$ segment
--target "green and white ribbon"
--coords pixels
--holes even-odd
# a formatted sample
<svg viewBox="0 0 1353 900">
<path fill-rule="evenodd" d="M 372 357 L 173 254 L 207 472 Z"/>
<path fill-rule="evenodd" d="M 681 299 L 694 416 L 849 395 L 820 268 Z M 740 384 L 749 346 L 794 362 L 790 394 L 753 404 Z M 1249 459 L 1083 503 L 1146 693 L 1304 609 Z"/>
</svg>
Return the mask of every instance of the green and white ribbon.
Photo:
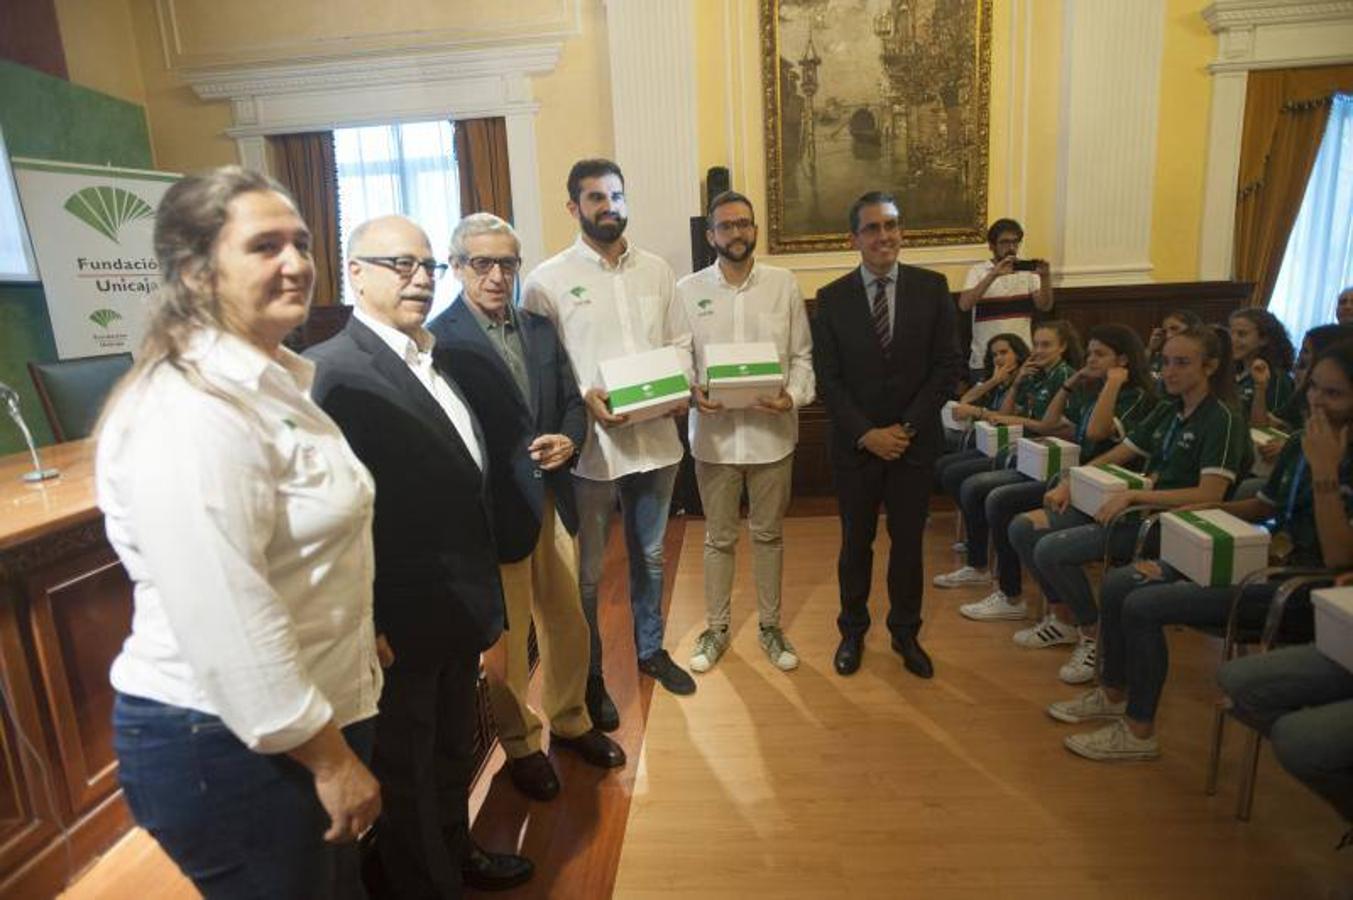
<svg viewBox="0 0 1353 900">
<path fill-rule="evenodd" d="M 763 362 L 761 363 L 740 363 L 712 365 L 707 368 L 707 382 L 711 382 L 717 379 L 723 379 L 756 376 L 782 375 L 782 370 L 779 362 Z"/>
<path fill-rule="evenodd" d="M 1061 445 L 1055 441 L 1050 441 L 1045 444 L 1048 450 L 1044 477 L 1044 481 L 1049 480 L 1061 471 Z"/>
<path fill-rule="evenodd" d="M 1129 489 L 1141 489 L 1147 487 L 1147 481 L 1138 474 L 1112 464 L 1098 464 L 1095 468 L 1125 483 Z"/>
<path fill-rule="evenodd" d="M 1234 535 L 1212 522 L 1192 512 L 1182 511 L 1173 514 L 1180 520 L 1202 531 L 1213 540 L 1213 549 L 1209 585 L 1213 587 L 1229 586 L 1233 580 L 1234 564 Z"/>
<path fill-rule="evenodd" d="M 1005 425 L 995 425 L 996 435 L 996 445 L 998 452 L 1005 452 L 1009 447 L 1009 428 Z"/>
<path fill-rule="evenodd" d="M 617 389 L 610 392 L 609 402 L 612 412 L 618 407 L 624 407 L 647 401 L 683 394 L 689 392 L 689 384 L 683 374 L 678 374 Z"/>
</svg>

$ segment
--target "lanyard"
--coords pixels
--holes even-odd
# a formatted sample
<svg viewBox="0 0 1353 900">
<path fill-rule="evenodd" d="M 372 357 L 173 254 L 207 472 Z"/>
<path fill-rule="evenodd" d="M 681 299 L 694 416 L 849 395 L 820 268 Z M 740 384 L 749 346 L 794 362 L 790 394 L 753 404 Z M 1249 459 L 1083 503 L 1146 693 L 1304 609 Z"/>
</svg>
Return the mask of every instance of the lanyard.
<svg viewBox="0 0 1353 900">
<path fill-rule="evenodd" d="M 1090 403 L 1082 413 L 1075 431 L 1075 442 L 1078 444 L 1083 444 L 1088 428 L 1089 423 L 1093 415 L 1095 407 L 1098 401 L 1097 398 Z"/>
<path fill-rule="evenodd" d="M 1178 436 L 1178 432 L 1183 421 L 1182 416 L 1177 413 L 1174 418 L 1165 436 L 1162 441 L 1158 454 L 1162 462 L 1170 456 Z"/>
<path fill-rule="evenodd" d="M 1297 464 L 1289 485 L 1288 497 L 1283 515 L 1277 525 L 1279 531 L 1290 527 L 1302 481 L 1306 472 L 1307 462 L 1304 456 L 1298 458 Z"/>
</svg>

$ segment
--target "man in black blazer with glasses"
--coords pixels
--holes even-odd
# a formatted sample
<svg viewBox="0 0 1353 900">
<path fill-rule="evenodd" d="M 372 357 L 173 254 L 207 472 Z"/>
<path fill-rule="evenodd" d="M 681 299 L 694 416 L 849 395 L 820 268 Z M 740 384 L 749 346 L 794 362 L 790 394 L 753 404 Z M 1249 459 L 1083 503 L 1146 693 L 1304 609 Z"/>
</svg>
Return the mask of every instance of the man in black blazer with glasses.
<svg viewBox="0 0 1353 900">
<path fill-rule="evenodd" d="M 891 546 L 886 577 L 889 601 L 887 623 L 893 647 L 909 671 L 922 678 L 933 677 L 933 663 L 918 642 L 924 581 L 922 543 L 933 479 L 933 465 L 944 448 L 939 412 L 960 375 L 962 361 L 956 342 L 954 306 L 942 274 L 898 263 L 902 240 L 899 206 L 892 195 L 874 190 L 854 201 L 848 215 L 852 244 L 860 254 L 862 265 L 818 291 L 814 323 L 814 364 L 819 390 L 832 421 L 829 440 L 842 532 L 838 569 L 841 608 L 837 623 L 842 637 L 833 664 L 843 677 L 858 670 L 870 621 L 868 607 L 879 506 L 885 510 Z"/>
</svg>

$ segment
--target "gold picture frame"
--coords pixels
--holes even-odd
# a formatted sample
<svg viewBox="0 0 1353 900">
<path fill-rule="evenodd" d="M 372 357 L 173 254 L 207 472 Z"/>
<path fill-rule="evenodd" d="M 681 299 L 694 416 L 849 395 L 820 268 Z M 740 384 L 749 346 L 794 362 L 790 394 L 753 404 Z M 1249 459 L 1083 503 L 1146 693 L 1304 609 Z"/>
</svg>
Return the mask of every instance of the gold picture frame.
<svg viewBox="0 0 1353 900">
<path fill-rule="evenodd" d="M 899 196 L 907 246 L 928 246 L 985 242 L 989 143 L 992 0 L 761 0 L 762 73 L 770 253 L 793 253 L 849 249 L 848 205 L 867 190 L 887 190 Z"/>
</svg>

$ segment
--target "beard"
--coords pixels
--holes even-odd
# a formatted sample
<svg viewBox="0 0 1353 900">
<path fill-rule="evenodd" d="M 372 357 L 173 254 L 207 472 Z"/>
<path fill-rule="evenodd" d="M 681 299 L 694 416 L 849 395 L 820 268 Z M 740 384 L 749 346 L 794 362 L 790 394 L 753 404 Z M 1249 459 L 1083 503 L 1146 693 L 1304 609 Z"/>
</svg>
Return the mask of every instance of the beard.
<svg viewBox="0 0 1353 900">
<path fill-rule="evenodd" d="M 624 233 L 628 220 L 624 218 L 613 218 L 601 221 L 580 217 L 580 225 L 585 235 L 600 243 L 609 244 L 619 239 Z"/>
<path fill-rule="evenodd" d="M 748 242 L 740 239 L 731 242 L 726 246 L 715 243 L 714 248 L 718 256 L 733 263 L 741 263 L 751 256 L 757 246 L 754 238 Z M 734 250 L 735 245 L 741 245 L 740 249 Z"/>
</svg>

